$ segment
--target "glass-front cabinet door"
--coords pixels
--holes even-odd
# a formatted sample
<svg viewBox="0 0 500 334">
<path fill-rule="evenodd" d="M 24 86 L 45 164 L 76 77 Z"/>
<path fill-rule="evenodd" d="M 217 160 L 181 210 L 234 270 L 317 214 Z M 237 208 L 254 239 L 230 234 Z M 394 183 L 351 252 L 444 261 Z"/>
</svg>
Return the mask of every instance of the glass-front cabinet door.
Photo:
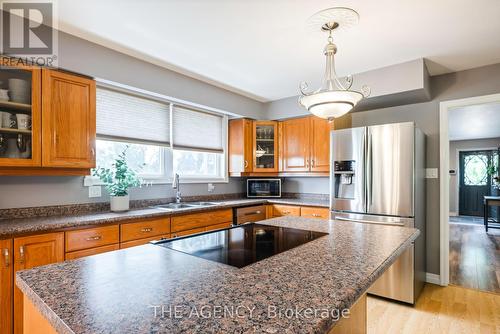
<svg viewBox="0 0 500 334">
<path fill-rule="evenodd" d="M 253 135 L 254 139 L 253 146 L 253 160 L 254 164 L 253 169 L 254 172 L 278 172 L 278 123 L 274 121 L 255 121 L 254 124 Z"/>
<path fill-rule="evenodd" d="M 0 166 L 5 167 L 28 166 L 41 166 L 41 152 L 40 147 L 41 137 L 41 101 L 40 97 L 41 89 L 41 69 L 35 67 L 23 66 L 11 67 L 2 65 L 0 68 Z"/>
</svg>

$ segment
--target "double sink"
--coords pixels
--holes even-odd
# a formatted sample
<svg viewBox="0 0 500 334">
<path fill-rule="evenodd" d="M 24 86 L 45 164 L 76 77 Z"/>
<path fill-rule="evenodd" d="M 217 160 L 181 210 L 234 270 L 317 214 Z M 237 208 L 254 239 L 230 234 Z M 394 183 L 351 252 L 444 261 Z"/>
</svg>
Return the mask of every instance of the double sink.
<svg viewBox="0 0 500 334">
<path fill-rule="evenodd" d="M 170 203 L 161 205 L 153 206 L 153 208 L 159 209 L 167 211 L 171 211 L 176 210 L 190 208 L 197 208 L 215 206 L 217 205 L 217 203 L 209 202 L 184 202 L 182 203 Z"/>
</svg>

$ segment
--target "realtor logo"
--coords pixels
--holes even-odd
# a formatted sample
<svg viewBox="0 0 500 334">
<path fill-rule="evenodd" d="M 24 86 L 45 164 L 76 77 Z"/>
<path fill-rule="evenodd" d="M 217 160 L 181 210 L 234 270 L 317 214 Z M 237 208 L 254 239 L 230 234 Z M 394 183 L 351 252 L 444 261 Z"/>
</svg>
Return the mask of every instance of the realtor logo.
<svg viewBox="0 0 500 334">
<path fill-rule="evenodd" d="M 37 65 L 41 65 L 54 66 L 54 62 L 57 58 L 55 52 L 57 49 L 57 32 L 55 24 L 54 9 L 54 3 L 41 1 L 35 2 L 29 2 L 29 0 L 21 1 L 1 1 L 2 17 L 1 29 L 2 49 L 2 54 L 22 59 Z"/>
</svg>

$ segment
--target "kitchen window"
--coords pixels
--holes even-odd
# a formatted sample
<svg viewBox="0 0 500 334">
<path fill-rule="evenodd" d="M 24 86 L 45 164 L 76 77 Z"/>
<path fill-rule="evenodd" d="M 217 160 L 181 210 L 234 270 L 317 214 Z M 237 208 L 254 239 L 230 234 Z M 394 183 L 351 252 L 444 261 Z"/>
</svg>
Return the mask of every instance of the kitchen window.
<svg viewBox="0 0 500 334">
<path fill-rule="evenodd" d="M 157 96 L 111 87 L 113 88 L 98 86 L 96 94 L 96 125 L 97 130 L 96 153 L 96 165 L 100 167 L 110 167 L 117 156 L 127 147 L 127 161 L 147 182 L 158 183 L 170 183 L 175 173 L 180 173 L 182 183 L 227 182 L 226 161 L 228 116 L 217 113 L 179 105 Z M 86 180 L 85 185 L 99 184 L 99 180 L 90 176 Z"/>
</svg>

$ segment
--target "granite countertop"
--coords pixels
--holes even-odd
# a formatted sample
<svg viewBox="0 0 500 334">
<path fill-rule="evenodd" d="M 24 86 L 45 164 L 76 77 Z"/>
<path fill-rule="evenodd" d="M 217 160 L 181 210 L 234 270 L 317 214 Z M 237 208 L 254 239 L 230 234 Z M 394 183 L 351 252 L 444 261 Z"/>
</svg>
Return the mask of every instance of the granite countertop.
<svg viewBox="0 0 500 334">
<path fill-rule="evenodd" d="M 121 213 L 107 212 L 101 212 L 73 215 L 64 215 L 40 217 L 5 219 L 0 220 L 0 238 L 7 238 L 19 235 L 34 233 L 55 231 L 74 227 L 95 225 L 116 223 L 132 219 L 143 219 L 189 213 L 208 211 L 224 208 L 229 208 L 270 203 L 275 203 L 297 205 L 325 207 L 329 207 L 329 202 L 324 200 L 288 198 L 281 198 L 277 199 L 237 199 L 221 201 L 210 201 L 218 204 L 213 206 L 185 208 L 172 211 L 167 211 L 159 209 L 151 208 L 136 209 Z"/>
<path fill-rule="evenodd" d="M 295 248 L 239 269 L 150 244 L 18 272 L 16 276 L 17 285 L 41 313 L 59 333 L 222 333 L 326 333 L 335 323 L 331 316 L 332 310 L 349 308 L 419 235 L 419 231 L 412 228 L 302 218 L 289 216 L 265 220 L 262 224 L 308 229 L 329 234 Z M 293 312 L 305 309 L 320 310 L 316 317 Z"/>
</svg>

